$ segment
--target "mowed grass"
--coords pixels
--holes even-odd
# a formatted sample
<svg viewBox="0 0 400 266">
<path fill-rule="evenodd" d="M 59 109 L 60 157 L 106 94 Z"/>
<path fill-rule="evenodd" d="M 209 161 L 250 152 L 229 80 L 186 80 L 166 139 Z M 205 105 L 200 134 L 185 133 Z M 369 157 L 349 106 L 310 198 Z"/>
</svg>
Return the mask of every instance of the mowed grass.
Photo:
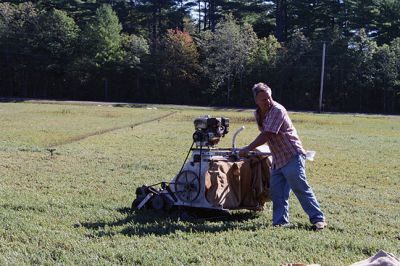
<svg viewBox="0 0 400 266">
<path fill-rule="evenodd" d="M 244 265 L 251 264 L 274 265 L 297 262 L 327 265 L 347 265 L 366 258 L 382 249 L 400 256 L 400 116 L 388 116 L 290 113 L 306 149 L 318 151 L 314 162 L 307 162 L 308 177 L 329 223 L 328 229 L 320 232 L 312 231 L 307 218 L 294 195 L 291 196 L 290 216 L 295 228 L 272 228 L 271 223 L 271 203 L 267 203 L 266 210 L 260 213 L 239 211 L 224 219 L 182 221 L 173 216 L 146 211 L 131 214 L 129 210 L 136 187 L 171 179 L 179 170 L 192 141 L 193 119 L 204 114 L 229 117 L 231 121 L 231 132 L 221 142 L 220 147 L 229 147 L 234 130 L 245 124 L 246 128 L 238 137 L 238 146 L 244 146 L 258 134 L 250 111 L 174 108 L 168 105 L 157 109 L 99 106 L 87 106 L 52 104 L 2 103 L 0 107 L 0 264 L 116 264 L 153 265 L 157 264 Z M 56 149 L 52 157 L 48 150 L 49 146 Z"/>
</svg>

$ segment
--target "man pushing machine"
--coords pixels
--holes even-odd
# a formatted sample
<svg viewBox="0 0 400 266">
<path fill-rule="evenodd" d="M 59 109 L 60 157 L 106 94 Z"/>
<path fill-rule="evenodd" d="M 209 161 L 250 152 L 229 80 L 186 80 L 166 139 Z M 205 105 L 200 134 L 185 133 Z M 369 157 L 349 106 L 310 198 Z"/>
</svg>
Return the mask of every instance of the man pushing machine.
<svg viewBox="0 0 400 266">
<path fill-rule="evenodd" d="M 306 153 L 302 146 L 300 139 L 284 107 L 272 99 L 272 93 L 270 88 L 264 83 L 258 83 L 253 86 L 252 91 L 257 108 L 255 112 L 255 116 L 260 133 L 249 145 L 240 149 L 239 153 L 242 157 L 259 146 L 267 143 L 272 153 L 272 171 L 270 181 L 270 191 L 273 204 L 273 217 L 272 221 L 274 226 L 289 226 L 289 196 L 291 189 L 298 199 L 303 209 L 307 214 L 311 223 L 316 230 L 324 229 L 327 225 L 325 221 L 325 217 L 313 192 L 307 181 L 305 170 Z"/>
</svg>

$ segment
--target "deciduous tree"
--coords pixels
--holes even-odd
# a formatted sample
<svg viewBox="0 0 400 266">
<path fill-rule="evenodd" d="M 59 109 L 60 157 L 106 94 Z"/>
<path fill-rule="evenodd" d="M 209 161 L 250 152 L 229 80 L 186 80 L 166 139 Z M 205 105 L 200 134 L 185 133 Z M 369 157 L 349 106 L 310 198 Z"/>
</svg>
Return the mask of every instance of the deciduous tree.
<svg viewBox="0 0 400 266">
<path fill-rule="evenodd" d="M 242 25 L 239 25 L 232 15 L 228 15 L 223 22 L 218 25 L 215 33 L 208 33 L 204 36 L 203 53 L 207 55 L 205 63 L 205 71 L 212 81 L 213 87 L 211 94 L 216 94 L 220 96 L 225 95 L 226 97 L 226 102 L 229 106 L 231 93 L 236 78 L 241 76 L 250 58 L 250 56 L 256 45 L 257 37 L 250 25 L 246 23 Z M 226 86 L 226 94 L 221 92 L 220 89 L 223 84 Z"/>
<path fill-rule="evenodd" d="M 193 40 L 193 39 L 189 33 L 178 29 L 169 29 L 162 43 L 161 60 L 163 84 L 166 91 L 165 95 L 175 95 L 176 102 L 182 103 L 194 101 L 192 96 L 199 95 L 198 88 L 199 90 L 198 83 L 200 67 L 199 62 L 199 56 L 196 45 Z"/>
</svg>

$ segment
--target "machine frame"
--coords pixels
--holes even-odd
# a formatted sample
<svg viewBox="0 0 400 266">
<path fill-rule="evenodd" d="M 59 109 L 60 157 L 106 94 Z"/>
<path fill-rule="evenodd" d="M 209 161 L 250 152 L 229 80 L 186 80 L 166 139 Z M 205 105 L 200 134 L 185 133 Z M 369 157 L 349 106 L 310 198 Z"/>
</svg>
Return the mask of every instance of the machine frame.
<svg viewBox="0 0 400 266">
<path fill-rule="evenodd" d="M 149 208 L 157 210 L 163 209 L 168 210 L 175 206 L 201 208 L 219 210 L 228 210 L 218 206 L 214 206 L 206 200 L 206 193 L 205 178 L 210 161 L 225 160 L 233 160 L 238 161 L 246 159 L 240 157 L 236 145 L 236 139 L 238 135 L 244 128 L 243 126 L 237 130 L 233 136 L 231 148 L 216 148 L 219 139 L 228 133 L 229 125 L 229 118 L 213 118 L 209 116 L 198 117 L 194 122 L 195 126 L 195 132 L 193 135 L 193 142 L 181 169 L 175 177 L 169 182 L 162 182 L 151 185 L 147 185 L 137 188 L 136 193 L 136 198 L 132 203 L 132 209 L 136 209 Z M 255 155 L 264 156 L 272 156 L 268 146 L 264 145 L 257 151 L 250 152 L 249 156 Z M 239 208 L 234 209 L 251 209 L 247 207 Z M 187 160 L 191 153 L 190 161 Z"/>
</svg>

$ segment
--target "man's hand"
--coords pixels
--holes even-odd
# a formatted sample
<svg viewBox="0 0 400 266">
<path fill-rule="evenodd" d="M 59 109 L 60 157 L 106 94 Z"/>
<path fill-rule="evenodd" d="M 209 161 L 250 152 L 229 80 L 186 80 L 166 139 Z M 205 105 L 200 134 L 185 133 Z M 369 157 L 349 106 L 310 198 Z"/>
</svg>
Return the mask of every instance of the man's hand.
<svg viewBox="0 0 400 266">
<path fill-rule="evenodd" d="M 244 148 L 239 149 L 239 156 L 243 157 L 248 156 L 248 153 L 253 150 L 257 147 L 266 143 L 269 137 L 269 134 L 273 134 L 269 132 L 261 132 L 252 143 L 251 142 L 248 146 L 242 147 Z"/>
<path fill-rule="evenodd" d="M 246 157 L 250 151 L 250 150 L 247 145 L 246 147 L 244 147 L 240 149 L 239 150 L 239 156 L 242 157 Z"/>
</svg>

